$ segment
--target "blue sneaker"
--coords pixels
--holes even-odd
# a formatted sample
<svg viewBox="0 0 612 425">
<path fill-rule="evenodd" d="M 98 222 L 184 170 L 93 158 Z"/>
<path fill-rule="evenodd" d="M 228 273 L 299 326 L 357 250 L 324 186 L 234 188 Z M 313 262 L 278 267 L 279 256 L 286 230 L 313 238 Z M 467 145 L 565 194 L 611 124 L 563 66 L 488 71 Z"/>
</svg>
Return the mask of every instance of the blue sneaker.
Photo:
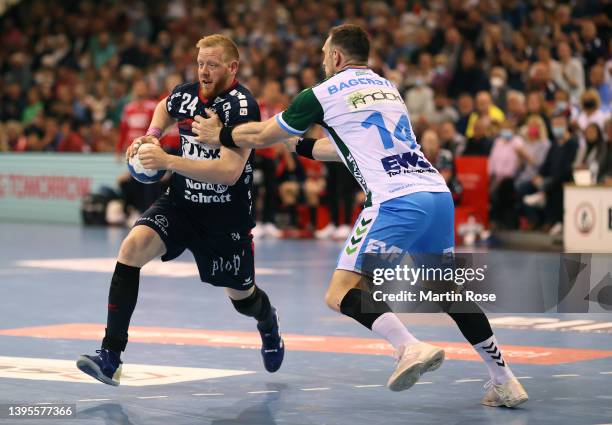
<svg viewBox="0 0 612 425">
<path fill-rule="evenodd" d="M 265 368 L 269 372 L 276 372 L 281 367 L 284 356 L 284 343 L 279 331 L 279 319 L 275 308 L 273 309 L 274 325 L 270 331 L 266 332 L 262 331 L 259 326 L 257 326 L 262 339 L 262 345 L 261 352 Z"/>
<path fill-rule="evenodd" d="M 122 368 L 122 362 L 119 355 L 112 351 L 107 349 L 95 350 L 98 355 L 94 356 L 85 355 L 81 355 L 75 364 L 81 371 L 106 384 L 119 387 Z"/>
</svg>

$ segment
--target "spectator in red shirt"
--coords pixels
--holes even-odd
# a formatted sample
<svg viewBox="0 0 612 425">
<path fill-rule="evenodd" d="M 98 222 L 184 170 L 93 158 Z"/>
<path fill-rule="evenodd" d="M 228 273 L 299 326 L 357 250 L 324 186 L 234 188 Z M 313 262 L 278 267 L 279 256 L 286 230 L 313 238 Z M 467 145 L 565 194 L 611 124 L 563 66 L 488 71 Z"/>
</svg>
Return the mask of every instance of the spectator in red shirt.
<svg viewBox="0 0 612 425">
<path fill-rule="evenodd" d="M 133 86 L 133 100 L 125 106 L 120 126 L 120 132 L 118 142 L 116 146 L 116 154 L 122 155 L 135 138 L 145 134 L 151 121 L 156 105 L 155 101 L 148 98 L 149 92 L 148 86 L 146 82 L 141 80 L 136 80 Z"/>
</svg>

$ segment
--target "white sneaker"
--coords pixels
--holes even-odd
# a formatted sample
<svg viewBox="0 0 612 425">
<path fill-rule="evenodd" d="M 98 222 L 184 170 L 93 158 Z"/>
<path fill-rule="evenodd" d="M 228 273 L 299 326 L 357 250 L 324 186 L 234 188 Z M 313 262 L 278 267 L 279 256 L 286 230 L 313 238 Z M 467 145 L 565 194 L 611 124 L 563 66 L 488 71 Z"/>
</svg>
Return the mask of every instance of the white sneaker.
<svg viewBox="0 0 612 425">
<path fill-rule="evenodd" d="M 483 405 L 494 407 L 504 406 L 509 407 L 514 407 L 528 400 L 528 395 L 526 391 L 519 381 L 515 378 L 512 378 L 503 384 L 497 385 L 490 381 L 485 384 L 485 388 L 487 391 L 481 401 Z"/>
<path fill-rule="evenodd" d="M 337 229 L 333 232 L 332 237 L 332 239 L 339 240 L 343 240 L 347 239 L 351 232 L 351 227 L 347 226 L 349 225 L 344 224 L 337 227 Z"/>
<path fill-rule="evenodd" d="M 335 225 L 332 223 L 330 223 L 322 229 L 318 230 L 314 232 L 314 235 L 316 239 L 329 239 L 337 229 Z"/>
<path fill-rule="evenodd" d="M 282 235 L 282 231 L 276 227 L 273 223 L 263 223 L 262 228 L 266 236 L 274 238 L 280 238 Z"/>
<path fill-rule="evenodd" d="M 543 208 L 545 206 L 546 200 L 545 193 L 543 192 L 536 192 L 536 193 L 529 195 L 527 195 L 523 197 L 523 201 L 527 206 Z"/>
<path fill-rule="evenodd" d="M 413 386 L 419 379 L 423 373 L 433 371 L 439 368 L 444 360 L 445 353 L 442 348 L 422 342 L 417 343 L 402 347 L 396 352 L 397 364 L 395 370 L 388 380 L 387 387 L 392 391 L 400 391 L 405 390 Z"/>
</svg>

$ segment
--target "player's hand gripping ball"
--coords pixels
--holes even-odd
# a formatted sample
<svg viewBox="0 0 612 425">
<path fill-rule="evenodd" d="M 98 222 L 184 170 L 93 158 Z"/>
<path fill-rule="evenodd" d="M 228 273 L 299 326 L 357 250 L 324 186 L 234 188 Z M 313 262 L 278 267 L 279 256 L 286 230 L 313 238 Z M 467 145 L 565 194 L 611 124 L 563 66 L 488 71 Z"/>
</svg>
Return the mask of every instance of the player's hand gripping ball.
<svg viewBox="0 0 612 425">
<path fill-rule="evenodd" d="M 166 170 L 162 170 L 148 169 L 143 167 L 139 159 L 139 152 L 152 148 L 154 145 L 150 143 L 145 143 L 140 146 L 136 154 L 129 158 L 128 163 L 128 169 L 133 178 L 138 181 L 145 184 L 151 184 L 160 181 L 166 172 Z"/>
</svg>

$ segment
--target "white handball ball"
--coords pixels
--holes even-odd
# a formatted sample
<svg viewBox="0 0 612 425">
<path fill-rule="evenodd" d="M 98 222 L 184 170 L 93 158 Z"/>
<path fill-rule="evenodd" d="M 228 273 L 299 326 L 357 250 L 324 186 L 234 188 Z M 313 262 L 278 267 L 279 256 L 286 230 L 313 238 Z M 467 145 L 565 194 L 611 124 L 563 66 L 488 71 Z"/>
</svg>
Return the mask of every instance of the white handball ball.
<svg viewBox="0 0 612 425">
<path fill-rule="evenodd" d="M 166 170 L 162 170 L 148 169 L 143 167 L 139 159 L 139 153 L 153 147 L 152 143 L 143 143 L 139 148 L 136 155 L 132 156 L 128 161 L 128 169 L 133 178 L 138 181 L 145 184 L 151 184 L 160 181 L 166 172 Z"/>
</svg>

